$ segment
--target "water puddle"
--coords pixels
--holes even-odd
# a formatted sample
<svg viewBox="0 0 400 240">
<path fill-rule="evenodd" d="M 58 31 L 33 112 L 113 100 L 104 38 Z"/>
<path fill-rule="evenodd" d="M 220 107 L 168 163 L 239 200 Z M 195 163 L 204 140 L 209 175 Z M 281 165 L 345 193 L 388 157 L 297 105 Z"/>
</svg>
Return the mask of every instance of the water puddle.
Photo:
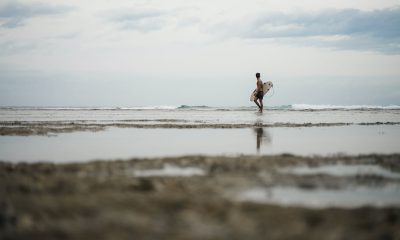
<svg viewBox="0 0 400 240">
<path fill-rule="evenodd" d="M 365 164 L 359 165 L 350 165 L 338 164 L 334 165 L 325 165 L 312 167 L 308 166 L 301 166 L 285 168 L 280 170 L 278 172 L 299 175 L 309 175 L 324 174 L 341 177 L 344 176 L 349 176 L 370 175 L 379 176 L 387 178 L 396 179 L 400 179 L 400 173 L 391 171 L 378 165 L 369 165 Z"/>
<path fill-rule="evenodd" d="M 92 160 L 113 159 L 145 158 L 190 155 L 235 155 L 239 154 L 252 155 L 256 154 L 265 155 L 271 155 L 287 153 L 298 155 L 307 156 L 316 154 L 321 156 L 342 153 L 352 155 L 376 153 L 385 153 L 390 154 L 399 152 L 400 127 L 396 125 L 372 126 L 320 127 L 297 128 L 293 127 L 223 129 L 191 129 L 123 128 L 111 127 L 99 132 L 85 131 L 59 134 L 55 137 L 39 136 L 0 136 L 0 160 L 11 162 L 38 162 L 42 161 L 58 163 L 65 162 L 83 162 Z M 152 147 L 156 138 L 158 143 L 156 148 Z M 386 131 L 385 135 L 377 133 L 382 131 Z"/>
<path fill-rule="evenodd" d="M 400 188 L 397 186 L 387 186 L 383 188 L 366 188 L 344 189 L 337 189 L 333 190 L 329 189 L 302 189 L 294 187 L 274 187 L 268 188 L 258 187 L 249 189 L 242 192 L 237 195 L 236 200 L 241 201 L 247 201 L 259 203 L 276 204 L 286 206 L 296 206 L 314 208 L 341 207 L 348 208 L 367 206 L 381 207 L 386 206 L 400 206 Z"/>
<path fill-rule="evenodd" d="M 165 164 L 162 169 L 157 169 L 139 170 L 135 170 L 133 173 L 135 177 L 186 177 L 197 176 L 201 176 L 205 175 L 205 173 L 203 169 L 194 167 L 181 167 Z"/>
<path fill-rule="evenodd" d="M 365 187 L 363 186 L 347 187 L 339 189 L 329 189 L 319 188 L 311 189 L 295 187 L 284 187 L 280 186 L 268 187 L 256 187 L 245 190 L 239 193 L 236 198 L 239 201 L 247 201 L 260 203 L 277 204 L 287 206 L 297 206 L 313 208 L 341 207 L 350 208 L 368 206 L 380 207 L 387 206 L 400 206 L 400 186 L 397 181 L 400 177 L 400 173 L 389 170 L 378 165 L 364 164 L 355 164 L 351 165 L 341 164 L 336 164 L 332 165 L 310 166 L 305 165 L 285 168 L 279 170 L 280 173 L 290 174 L 304 176 L 323 174 L 339 177 L 356 176 L 377 176 L 392 179 L 396 179 L 396 181 L 383 187 Z"/>
</svg>

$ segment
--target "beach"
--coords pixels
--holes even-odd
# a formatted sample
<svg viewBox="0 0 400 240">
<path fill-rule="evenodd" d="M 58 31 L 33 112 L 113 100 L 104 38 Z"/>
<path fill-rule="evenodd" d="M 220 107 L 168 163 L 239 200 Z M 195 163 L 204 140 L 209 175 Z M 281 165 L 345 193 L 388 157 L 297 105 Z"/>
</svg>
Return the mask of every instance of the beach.
<svg viewBox="0 0 400 240">
<path fill-rule="evenodd" d="M 0 108 L 0 189 L 2 198 L 0 208 L 1 225 L 0 238 L 5 239 L 133 239 L 374 239 L 397 239 L 400 234 L 400 154 L 398 149 L 400 136 L 400 111 L 398 107 L 360 106 L 345 107 L 341 106 L 284 106 L 267 108 L 264 114 L 257 114 L 253 108 L 239 107 L 231 108 L 223 107 L 191 106 L 163 107 L 144 108 Z"/>
<path fill-rule="evenodd" d="M 400 240 L 400 0 L 321 1 L 315 0 L 283 1 L 233 1 L 141 0 L 101 1 L 3 0 L 0 6 L 0 240 L 92 240 L 170 240 L 249 240 L 268 239 L 331 240 Z"/>
<path fill-rule="evenodd" d="M 3 198 L 1 207 L 2 219 L 1 239 L 80 239 L 84 238 L 111 239 L 287 239 L 295 238 L 300 239 L 352 239 L 395 239 L 400 235 L 399 182 L 400 170 L 399 155 L 367 155 L 360 157 L 305 158 L 293 156 L 258 157 L 251 156 L 233 157 L 203 157 L 199 156 L 149 159 L 137 159 L 125 161 L 102 161 L 89 163 L 56 165 L 51 163 L 25 164 L 17 165 L 2 163 L 0 168 L 2 178 L 0 184 Z M 316 168 L 335 164 L 378 166 L 394 175 L 389 176 L 373 173 L 358 174 L 354 172 L 344 176 L 319 173 L 308 175 L 279 172 L 279 170 L 300 165 Z M 278 196 L 279 199 L 268 199 L 268 192 L 276 188 L 287 189 L 287 195 Z M 333 192 L 328 199 L 318 197 L 320 189 L 328 189 Z M 292 189 L 306 193 L 303 198 L 290 199 Z M 247 193 L 249 189 L 260 189 L 252 195 Z M 365 194 L 353 190 L 362 188 Z M 317 199 L 321 202 L 313 203 Z"/>
</svg>

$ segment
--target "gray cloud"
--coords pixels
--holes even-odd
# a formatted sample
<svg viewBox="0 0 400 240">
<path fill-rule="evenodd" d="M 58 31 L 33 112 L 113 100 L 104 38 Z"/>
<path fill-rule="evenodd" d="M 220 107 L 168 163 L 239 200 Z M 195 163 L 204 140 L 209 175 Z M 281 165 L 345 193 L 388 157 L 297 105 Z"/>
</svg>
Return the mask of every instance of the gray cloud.
<svg viewBox="0 0 400 240">
<path fill-rule="evenodd" d="M 273 39 L 285 42 L 291 42 L 297 44 L 308 44 L 320 46 L 347 49 L 375 51 L 387 54 L 400 54 L 400 8 L 391 8 L 372 11 L 362 11 L 354 9 L 334 10 L 326 10 L 315 12 L 293 14 L 275 13 L 255 18 L 249 19 L 243 23 L 237 25 L 242 26 L 239 31 L 233 29 L 229 32 L 235 31 L 234 35 L 248 39 Z"/>
<path fill-rule="evenodd" d="M 139 10 L 135 9 L 137 10 L 133 10 L 121 12 L 116 12 L 112 13 L 108 20 L 118 25 L 121 29 L 128 30 L 134 30 L 144 32 L 152 31 L 162 29 L 166 24 L 165 19 L 166 13 L 160 11 L 154 10 Z"/>
<path fill-rule="evenodd" d="M 26 19 L 27 19 L 43 15 L 59 14 L 67 12 L 71 10 L 71 7 L 63 6 L 56 6 L 45 4 L 38 3 L 26 4 L 21 3 L 17 2 L 11 2 L 0 5 L 0 19 L 3 23 L 2 22 L 1 26 L 7 28 L 14 28 L 23 25 Z"/>
</svg>

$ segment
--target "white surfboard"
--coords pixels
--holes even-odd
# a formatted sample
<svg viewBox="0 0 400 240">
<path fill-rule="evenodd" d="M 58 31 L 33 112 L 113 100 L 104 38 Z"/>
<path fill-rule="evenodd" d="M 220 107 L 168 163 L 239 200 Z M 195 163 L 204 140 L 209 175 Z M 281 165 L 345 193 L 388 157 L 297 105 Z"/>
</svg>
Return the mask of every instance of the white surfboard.
<svg viewBox="0 0 400 240">
<path fill-rule="evenodd" d="M 270 81 L 263 83 L 263 92 L 264 96 L 273 86 L 273 83 Z M 250 101 L 254 101 L 256 98 L 257 89 L 255 89 L 252 93 L 250 97 Z"/>
<path fill-rule="evenodd" d="M 263 84 L 263 92 L 264 96 L 273 86 L 273 83 L 270 81 L 266 82 Z"/>
</svg>

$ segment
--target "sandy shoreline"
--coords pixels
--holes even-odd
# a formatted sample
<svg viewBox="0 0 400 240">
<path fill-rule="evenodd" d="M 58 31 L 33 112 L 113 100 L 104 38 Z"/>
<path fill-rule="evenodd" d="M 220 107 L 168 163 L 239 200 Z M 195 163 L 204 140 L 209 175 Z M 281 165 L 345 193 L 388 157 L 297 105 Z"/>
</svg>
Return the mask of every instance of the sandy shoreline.
<svg viewBox="0 0 400 240">
<path fill-rule="evenodd" d="M 87 163 L 54 164 L 50 163 L 22 164 L 0 163 L 0 190 L 3 197 L 0 206 L 1 226 L 0 239 L 28 239 L 34 238 L 49 239 L 61 238 L 68 239 L 209 239 L 345 239 L 396 239 L 400 233 L 400 203 L 391 204 L 380 206 L 373 202 L 354 207 L 318 207 L 269 203 L 259 203 L 251 201 L 239 201 L 237 197 L 242 191 L 256 187 L 270 188 L 279 187 L 290 187 L 305 191 L 325 189 L 336 190 L 340 199 L 340 189 L 383 189 L 394 186 L 397 195 L 400 184 L 400 154 L 386 155 L 341 156 L 329 157 L 300 157 L 291 155 L 223 157 L 213 156 L 188 156 L 180 157 L 91 162 Z M 339 165 L 348 166 L 364 166 L 379 167 L 380 171 L 365 173 L 358 172 L 342 176 L 320 173 L 301 175 L 279 170 L 299 166 L 317 167 Z M 391 175 L 380 173 L 387 170 Z"/>
<path fill-rule="evenodd" d="M 244 124 L 233 124 L 197 123 L 195 124 L 182 122 L 180 123 L 176 120 L 170 120 L 164 119 L 161 121 L 149 124 L 138 121 L 138 123 L 132 123 L 133 121 L 128 121 L 124 123 L 102 123 L 102 124 L 83 121 L 75 121 L 71 122 L 59 121 L 6 121 L 0 122 L 0 136 L 20 136 L 43 135 L 84 131 L 102 131 L 109 127 L 128 128 L 144 128 L 153 129 L 155 128 L 170 129 L 174 128 L 179 129 L 228 129 L 251 128 L 258 128 L 263 127 L 267 128 L 284 127 L 290 128 L 307 127 L 324 127 L 347 126 L 357 126 L 392 125 L 400 125 L 400 122 L 379 122 L 357 123 L 345 123 L 341 122 L 335 123 L 278 123 L 268 124 L 264 123 Z"/>
</svg>

